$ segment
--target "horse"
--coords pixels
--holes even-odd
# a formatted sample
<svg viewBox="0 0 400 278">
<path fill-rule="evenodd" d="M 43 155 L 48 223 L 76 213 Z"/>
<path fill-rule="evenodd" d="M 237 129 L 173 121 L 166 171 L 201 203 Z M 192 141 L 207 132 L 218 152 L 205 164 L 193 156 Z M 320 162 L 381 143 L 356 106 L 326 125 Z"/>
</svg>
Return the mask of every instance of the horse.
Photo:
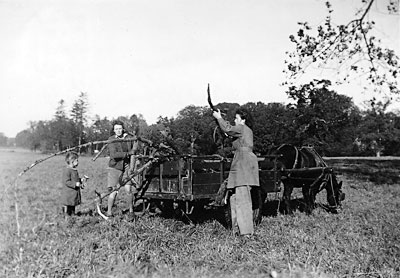
<svg viewBox="0 0 400 278">
<path fill-rule="evenodd" d="M 345 195 L 342 191 L 342 181 L 338 182 L 337 178 L 332 168 L 330 168 L 319 154 L 311 147 L 304 147 L 298 148 L 292 145 L 284 144 L 275 149 L 271 150 L 271 153 L 279 155 L 277 161 L 279 170 L 281 171 L 284 190 L 283 195 L 283 200 L 285 207 L 285 212 L 292 215 L 292 210 L 290 202 L 292 192 L 294 188 L 302 188 L 302 191 L 306 207 L 305 210 L 309 215 L 315 207 L 315 199 L 317 194 L 324 189 L 327 193 L 328 211 L 336 214 L 341 206 L 341 202 L 345 199 Z"/>
</svg>

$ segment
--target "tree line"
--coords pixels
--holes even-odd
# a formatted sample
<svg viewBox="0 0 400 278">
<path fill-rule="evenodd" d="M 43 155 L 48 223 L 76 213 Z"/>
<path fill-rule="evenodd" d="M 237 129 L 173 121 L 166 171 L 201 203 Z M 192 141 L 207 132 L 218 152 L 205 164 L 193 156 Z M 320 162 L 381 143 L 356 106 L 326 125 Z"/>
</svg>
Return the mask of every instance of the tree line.
<svg viewBox="0 0 400 278">
<path fill-rule="evenodd" d="M 289 87 L 287 93 L 290 99 L 290 104 L 275 103 L 251 102 L 242 105 L 252 113 L 254 120 L 254 151 L 260 155 L 267 154 L 270 148 L 286 143 L 298 146 L 308 145 L 313 146 L 322 154 L 328 156 L 361 156 L 400 155 L 400 114 L 393 112 L 387 112 L 389 101 L 385 102 L 371 100 L 368 109 L 362 110 L 355 105 L 351 98 L 337 93 L 330 89 L 331 84 L 330 80 L 315 80 L 307 84 Z M 14 141 L 17 146 L 37 151 L 48 152 L 60 151 L 70 147 L 89 142 L 107 140 L 110 135 L 113 120 L 124 121 L 127 131 L 134 132 L 156 143 L 162 142 L 161 130 L 168 130 L 177 149 L 183 154 L 205 155 L 218 153 L 229 156 L 231 152 L 230 147 L 230 139 L 223 136 L 218 129 L 209 107 L 189 105 L 178 112 L 176 117 L 159 117 L 157 123 L 148 125 L 142 115 L 121 116 L 111 119 L 97 115 L 89 125 L 87 93 L 81 93 L 73 105 L 69 115 L 66 114 L 64 101 L 60 100 L 53 119 L 49 121 L 31 122 L 29 128 L 18 133 Z M 227 102 L 216 105 L 216 107 L 226 112 L 225 119 L 233 122 L 235 110 L 241 105 Z M 103 147 L 99 145 L 79 151 L 90 154 Z"/>
<path fill-rule="evenodd" d="M 350 98 L 330 90 L 331 80 L 316 80 L 300 85 L 294 85 L 298 79 L 308 72 L 313 66 L 325 71 L 332 68 L 335 73 L 335 83 L 348 83 L 352 80 L 360 78 L 367 82 L 364 90 L 373 91 L 375 96 L 384 95 L 398 96 L 400 93 L 398 83 L 399 59 L 394 50 L 387 48 L 379 38 L 374 21 L 369 19 L 371 12 L 386 12 L 378 10 L 378 0 L 360 0 L 355 16 L 348 22 L 337 24 L 332 21 L 334 10 L 331 1 L 324 1 L 328 15 L 316 26 L 312 26 L 307 22 L 298 22 L 298 31 L 288 37 L 294 49 L 286 52 L 284 72 L 286 76 L 283 85 L 287 86 L 287 93 L 291 101 L 288 105 L 277 103 L 250 102 L 244 105 L 253 113 L 255 152 L 262 154 L 267 153 L 269 148 L 285 143 L 293 144 L 298 146 L 311 145 L 324 155 L 333 156 L 359 156 L 400 155 L 399 138 L 400 122 L 398 113 L 387 111 L 391 101 L 371 99 L 367 110 L 362 110 L 355 106 Z M 112 120 L 96 115 L 92 123 L 88 123 L 87 109 L 88 105 L 86 93 L 82 93 L 75 102 L 69 116 L 65 113 L 64 101 L 60 101 L 53 120 L 47 121 L 30 122 L 30 128 L 17 134 L 15 144 L 20 147 L 43 151 L 56 151 L 87 142 L 108 139 Z M 169 129 L 175 143 L 182 153 L 209 154 L 218 152 L 224 154 L 230 153 L 229 146 L 229 138 L 225 138 L 215 131 L 216 124 L 208 107 L 190 105 L 179 111 L 176 117 L 170 118 L 160 116 L 156 124 L 148 125 L 142 115 L 121 116 L 116 118 L 123 121 L 129 130 L 135 131 L 155 142 L 161 140 L 159 130 L 165 128 Z M 387 16 L 399 16 L 398 1 L 384 0 Z M 240 105 L 236 103 L 222 103 L 216 106 L 227 111 L 226 118 L 233 119 L 234 110 Z M 7 137 L 0 133 L 0 145 L 7 141 Z M 87 149 L 82 152 L 93 152 L 93 149 Z"/>
</svg>

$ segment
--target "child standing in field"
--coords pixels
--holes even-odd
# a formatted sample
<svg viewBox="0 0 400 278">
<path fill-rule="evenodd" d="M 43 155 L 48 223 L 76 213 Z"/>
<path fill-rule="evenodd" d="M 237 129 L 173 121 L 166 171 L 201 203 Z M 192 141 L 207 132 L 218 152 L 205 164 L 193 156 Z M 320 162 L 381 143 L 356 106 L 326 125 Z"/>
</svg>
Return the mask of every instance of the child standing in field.
<svg viewBox="0 0 400 278">
<path fill-rule="evenodd" d="M 66 154 L 65 160 L 68 166 L 63 170 L 62 181 L 62 191 L 61 202 L 63 206 L 63 211 L 66 217 L 70 216 L 75 215 L 75 207 L 81 203 L 81 193 L 80 191 L 84 186 L 86 182 L 86 175 L 84 178 L 80 178 L 77 169 L 79 163 L 78 158 L 78 154 L 74 152 L 70 152 Z"/>
</svg>

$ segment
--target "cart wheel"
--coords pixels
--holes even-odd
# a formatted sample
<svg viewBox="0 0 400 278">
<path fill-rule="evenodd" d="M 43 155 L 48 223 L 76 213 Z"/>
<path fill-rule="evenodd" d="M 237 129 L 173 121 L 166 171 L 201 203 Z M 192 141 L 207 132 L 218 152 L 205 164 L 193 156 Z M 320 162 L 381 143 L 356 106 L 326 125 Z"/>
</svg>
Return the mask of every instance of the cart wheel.
<svg viewBox="0 0 400 278">
<path fill-rule="evenodd" d="M 261 223 L 262 217 L 262 212 L 263 204 L 265 200 L 265 198 L 262 193 L 260 187 L 252 187 L 251 190 L 252 205 L 253 213 L 253 221 L 255 225 L 257 225 Z"/>
<path fill-rule="evenodd" d="M 182 210 L 179 205 L 178 203 L 174 202 L 171 200 L 164 200 L 166 201 L 162 201 L 158 204 L 158 208 L 160 211 L 160 213 L 163 217 L 176 219 L 180 220 L 182 217 Z"/>
<path fill-rule="evenodd" d="M 173 206 L 172 201 L 168 200 L 164 200 L 156 203 L 161 212 L 161 215 L 164 217 L 168 218 L 172 218 L 173 214 Z"/>
</svg>

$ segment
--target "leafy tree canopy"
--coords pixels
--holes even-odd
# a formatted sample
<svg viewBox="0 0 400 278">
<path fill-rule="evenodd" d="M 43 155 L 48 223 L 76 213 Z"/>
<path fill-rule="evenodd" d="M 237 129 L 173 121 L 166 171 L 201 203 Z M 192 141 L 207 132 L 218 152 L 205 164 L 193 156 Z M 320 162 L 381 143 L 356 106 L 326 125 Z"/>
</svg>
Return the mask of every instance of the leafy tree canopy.
<svg viewBox="0 0 400 278">
<path fill-rule="evenodd" d="M 328 14 L 323 22 L 314 28 L 307 22 L 299 22 L 299 28 L 296 34 L 290 36 L 290 41 L 294 43 L 295 49 L 287 53 L 285 73 L 288 81 L 283 84 L 291 85 L 301 76 L 306 73 L 314 66 L 324 70 L 335 69 L 338 83 L 349 82 L 354 79 L 363 79 L 367 81 L 366 91 L 373 88 L 375 95 L 379 93 L 394 95 L 398 95 L 400 91 L 398 82 L 400 62 L 396 53 L 383 45 L 381 39 L 376 36 L 377 32 L 373 32 L 376 28 L 374 21 L 368 19 L 368 15 L 378 0 L 360 0 L 360 7 L 351 21 L 337 24 L 331 21 L 335 9 L 329 0 L 325 2 Z M 391 0 L 379 0 L 387 2 L 387 14 L 399 17 L 399 2 Z"/>
</svg>

